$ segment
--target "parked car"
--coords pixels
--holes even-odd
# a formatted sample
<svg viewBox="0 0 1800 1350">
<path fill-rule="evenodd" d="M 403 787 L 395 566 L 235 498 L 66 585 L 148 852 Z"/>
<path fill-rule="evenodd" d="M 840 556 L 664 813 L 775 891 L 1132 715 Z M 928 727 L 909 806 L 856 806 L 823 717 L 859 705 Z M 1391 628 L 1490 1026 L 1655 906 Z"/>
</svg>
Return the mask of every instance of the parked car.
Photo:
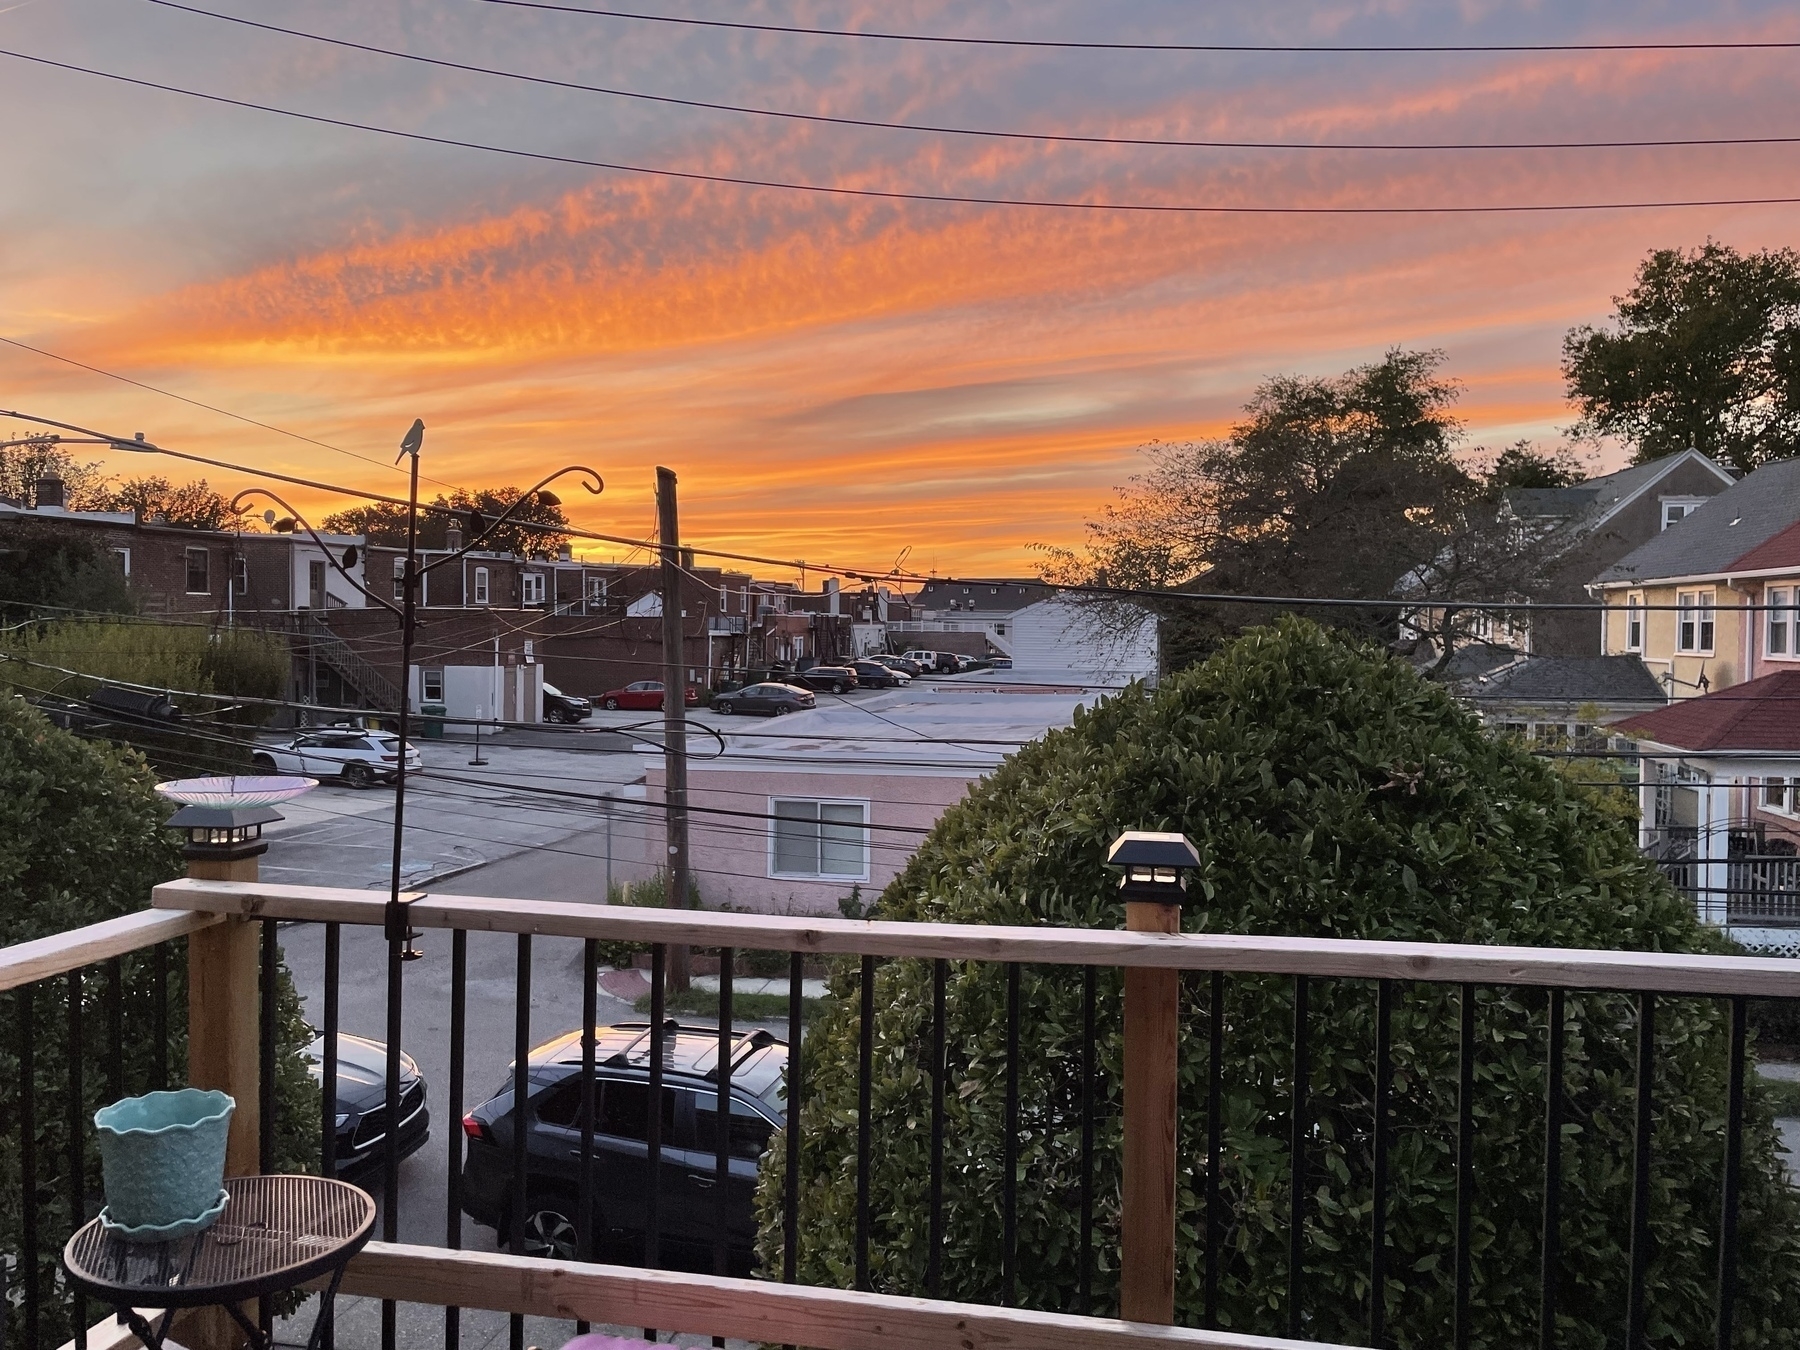
<svg viewBox="0 0 1800 1350">
<path fill-rule="evenodd" d="M 764 682 L 716 695 L 713 702 L 714 711 L 724 715 L 739 713 L 775 716 L 815 708 L 817 697 L 809 690 L 778 682 Z"/>
<path fill-rule="evenodd" d="M 898 655 L 876 655 L 869 659 L 905 674 L 910 678 L 916 678 L 926 672 L 926 667 L 919 663 Z"/>
<path fill-rule="evenodd" d="M 995 669 L 1005 669 L 1009 670 L 1015 668 L 1012 656 L 996 656 L 991 659 L 991 666 Z"/>
<path fill-rule="evenodd" d="M 648 1167 L 650 1025 L 636 1021 L 597 1029 L 592 1165 L 593 1227 L 597 1251 L 625 1240 L 640 1252 L 650 1188 L 657 1185 L 663 1251 L 669 1263 L 709 1262 L 716 1229 L 717 1084 L 712 1072 L 719 1044 L 716 1029 L 685 1029 L 671 1019 L 663 1028 L 664 1084 L 659 1104 L 661 1169 L 653 1178 Z M 467 1138 L 462 1190 L 463 1212 L 510 1243 L 513 1194 L 513 1144 L 523 1117 L 527 1153 L 522 1254 L 568 1260 L 575 1255 L 580 1183 L 581 1035 L 577 1030 L 534 1048 L 528 1059 L 528 1095 L 522 1112 L 515 1108 L 512 1069 L 494 1094 L 461 1122 Z M 725 1231 L 732 1274 L 749 1275 L 757 1226 L 753 1204 L 760 1161 L 785 1119 L 783 1083 L 788 1047 L 765 1030 L 737 1034 L 732 1048 Z"/>
<path fill-rule="evenodd" d="M 859 682 L 855 671 L 848 666 L 834 665 L 818 665 L 801 672 L 794 678 L 813 689 L 830 691 L 836 694 L 844 694 L 858 687 Z"/>
<path fill-rule="evenodd" d="M 351 787 L 368 788 L 378 781 L 391 782 L 397 777 L 400 763 L 400 744 L 396 735 L 353 728 L 314 728 L 282 740 L 260 742 L 252 755 L 252 765 L 258 772 L 289 774 L 322 778 L 336 777 Z M 409 742 L 406 747 L 406 768 L 410 772 L 422 767 L 418 749 Z"/>
<path fill-rule="evenodd" d="M 917 649 L 903 653 L 904 657 L 921 665 L 927 672 L 950 673 L 956 670 L 955 654 L 922 649 Z"/>
<path fill-rule="evenodd" d="M 632 710 L 662 710 L 664 683 L 656 680 L 640 680 L 603 694 L 599 700 L 602 706 L 609 710 L 625 709 Z M 688 687 L 685 693 L 685 703 L 690 706 L 699 703 L 699 693 L 694 687 Z"/>
<path fill-rule="evenodd" d="M 335 1102 L 335 1162 L 339 1177 L 354 1181 L 382 1170 L 386 1152 L 386 1044 L 341 1032 L 337 1038 Z M 427 1086 L 413 1058 L 403 1053 L 401 1057 L 400 1152 L 402 1159 L 421 1148 L 430 1137 Z M 322 1083 L 324 1068 L 324 1037 L 317 1036 L 303 1051 L 314 1083 Z"/>
<path fill-rule="evenodd" d="M 566 694 L 548 682 L 542 686 L 545 721 L 572 724 L 585 720 L 592 712 L 592 702 L 587 698 Z"/>
<path fill-rule="evenodd" d="M 860 685 L 879 688 L 898 687 L 910 683 L 912 676 L 873 660 L 856 660 L 850 666 Z"/>
</svg>

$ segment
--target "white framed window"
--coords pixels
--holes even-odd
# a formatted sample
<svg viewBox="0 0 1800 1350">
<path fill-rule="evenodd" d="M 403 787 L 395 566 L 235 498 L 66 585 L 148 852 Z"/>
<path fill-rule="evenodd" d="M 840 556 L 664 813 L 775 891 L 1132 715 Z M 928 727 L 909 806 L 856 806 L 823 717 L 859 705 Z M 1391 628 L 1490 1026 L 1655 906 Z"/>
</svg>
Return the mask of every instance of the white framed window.
<svg viewBox="0 0 1800 1350">
<path fill-rule="evenodd" d="M 473 603 L 480 605 L 485 605 L 489 604 L 490 589 L 489 584 L 489 570 L 485 567 L 475 567 L 473 578 Z"/>
<path fill-rule="evenodd" d="M 131 575 L 131 550 L 127 547 L 121 547 L 110 550 L 118 565 L 121 575 L 128 579 Z"/>
<path fill-rule="evenodd" d="M 1800 781 L 1793 782 L 1782 776 L 1772 776 L 1764 780 L 1762 790 L 1762 806 L 1768 810 L 1789 814 L 1800 810 Z"/>
<path fill-rule="evenodd" d="M 587 581 L 587 599 L 591 602 L 603 602 L 607 595 L 607 579 L 602 576 L 588 576 Z"/>
<path fill-rule="evenodd" d="M 1642 652 L 1644 648 L 1644 619 L 1643 598 L 1639 593 L 1628 596 L 1626 605 L 1625 636 L 1625 647 L 1628 652 Z"/>
<path fill-rule="evenodd" d="M 422 672 L 422 698 L 424 702 L 442 703 L 444 699 L 444 674 L 442 669 L 427 669 Z"/>
<path fill-rule="evenodd" d="M 1661 528 L 1665 530 L 1684 519 L 1704 502 L 1705 498 L 1683 497 L 1661 498 L 1662 517 Z"/>
<path fill-rule="evenodd" d="M 545 591 L 545 582 L 543 573 L 521 573 L 521 603 L 525 605 L 535 605 L 544 603 Z"/>
<path fill-rule="evenodd" d="M 1768 588 L 1764 593 L 1765 611 L 1765 649 L 1767 656 L 1786 657 L 1800 655 L 1796 650 L 1800 643 L 1800 611 L 1794 607 L 1795 598 L 1800 595 L 1800 588 Z"/>
<path fill-rule="evenodd" d="M 242 555 L 233 555 L 231 562 L 231 588 L 234 595 L 241 596 L 247 595 L 248 589 L 248 579 L 247 558 Z"/>
<path fill-rule="evenodd" d="M 209 573 L 209 551 L 204 548 L 188 548 L 185 552 L 186 576 L 186 593 L 191 594 L 210 594 Z"/>
<path fill-rule="evenodd" d="M 403 600 L 405 595 L 406 565 L 406 560 L 404 556 L 394 557 L 393 567 L 392 597 L 397 600 Z"/>
<path fill-rule="evenodd" d="M 773 877 L 866 880 L 869 874 L 868 803 L 864 801 L 770 798 L 769 876 Z"/>
<path fill-rule="evenodd" d="M 1715 633 L 1715 592 L 1709 591 L 1678 592 L 1678 620 L 1677 649 L 1682 652 L 1708 654 L 1713 653 Z"/>
</svg>

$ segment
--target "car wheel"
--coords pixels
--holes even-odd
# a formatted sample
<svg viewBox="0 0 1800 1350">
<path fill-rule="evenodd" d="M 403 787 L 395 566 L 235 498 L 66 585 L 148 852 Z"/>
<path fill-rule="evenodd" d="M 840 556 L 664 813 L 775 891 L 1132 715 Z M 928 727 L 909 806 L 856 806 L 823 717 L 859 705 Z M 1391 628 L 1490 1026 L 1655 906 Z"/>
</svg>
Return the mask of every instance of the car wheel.
<svg viewBox="0 0 1800 1350">
<path fill-rule="evenodd" d="M 251 759 L 251 767 L 260 773 L 273 774 L 277 771 L 276 762 L 271 756 L 264 754 L 254 754 Z"/>
<path fill-rule="evenodd" d="M 611 711 L 616 711 L 619 706 L 618 700 L 614 698 L 607 698 L 604 702 L 605 709 Z"/>
<path fill-rule="evenodd" d="M 733 715 L 733 704 L 729 701 L 723 701 L 715 704 L 715 711 L 722 715 Z"/>
<path fill-rule="evenodd" d="M 778 703 L 774 706 L 773 713 L 775 716 L 785 715 L 791 710 L 786 704 Z"/>
<path fill-rule="evenodd" d="M 574 1216 L 577 1206 L 569 1197 L 555 1193 L 539 1193 L 528 1198 L 521 1242 L 516 1255 L 568 1261 L 576 1258 L 578 1235 Z M 513 1235 L 508 1232 L 509 1245 Z"/>
<path fill-rule="evenodd" d="M 346 784 L 357 789 L 366 789 L 374 785 L 375 775 L 369 765 L 359 762 L 344 765 L 341 776 Z"/>
</svg>

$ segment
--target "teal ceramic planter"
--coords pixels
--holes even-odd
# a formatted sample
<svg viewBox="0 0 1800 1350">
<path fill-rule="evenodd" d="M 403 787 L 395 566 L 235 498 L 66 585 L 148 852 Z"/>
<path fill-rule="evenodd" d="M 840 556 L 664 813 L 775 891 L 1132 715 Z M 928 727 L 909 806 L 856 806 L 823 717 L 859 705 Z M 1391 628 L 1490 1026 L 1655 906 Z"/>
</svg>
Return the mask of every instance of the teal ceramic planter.
<svg viewBox="0 0 1800 1350">
<path fill-rule="evenodd" d="M 199 1231 L 216 1219 L 223 1208 L 223 1176 L 228 1128 L 236 1102 L 224 1092 L 187 1088 L 124 1099 L 98 1111 L 94 1117 L 102 1159 L 106 1205 L 101 1221 L 127 1239 L 158 1241 Z"/>
</svg>

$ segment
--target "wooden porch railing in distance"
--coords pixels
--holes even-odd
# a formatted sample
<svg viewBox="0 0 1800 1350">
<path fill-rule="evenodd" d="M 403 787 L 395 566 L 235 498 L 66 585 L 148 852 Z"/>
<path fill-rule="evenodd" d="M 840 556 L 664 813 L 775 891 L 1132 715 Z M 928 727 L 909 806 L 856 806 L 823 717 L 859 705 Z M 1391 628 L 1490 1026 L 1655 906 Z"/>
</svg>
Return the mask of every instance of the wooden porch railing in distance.
<svg viewBox="0 0 1800 1350">
<path fill-rule="evenodd" d="M 452 1305 L 599 1324 L 679 1328 L 682 1332 L 802 1346 L 812 1350 L 1187 1350 L 1342 1350 L 1346 1347 L 1133 1322 L 659 1270 L 574 1263 L 374 1241 L 348 1267 L 342 1292 L 431 1305 Z"/>
<path fill-rule="evenodd" d="M 407 906 L 408 920 L 418 927 L 845 955 L 1196 970 L 1350 978 L 1663 992 L 1703 996 L 1800 997 L 1800 962 L 1785 958 L 1353 940 L 891 922 L 654 909 L 564 902 L 428 894 Z M 365 890 L 183 880 L 158 885 L 152 896 L 156 908 L 248 917 L 380 926 L 386 897 Z"/>
</svg>

